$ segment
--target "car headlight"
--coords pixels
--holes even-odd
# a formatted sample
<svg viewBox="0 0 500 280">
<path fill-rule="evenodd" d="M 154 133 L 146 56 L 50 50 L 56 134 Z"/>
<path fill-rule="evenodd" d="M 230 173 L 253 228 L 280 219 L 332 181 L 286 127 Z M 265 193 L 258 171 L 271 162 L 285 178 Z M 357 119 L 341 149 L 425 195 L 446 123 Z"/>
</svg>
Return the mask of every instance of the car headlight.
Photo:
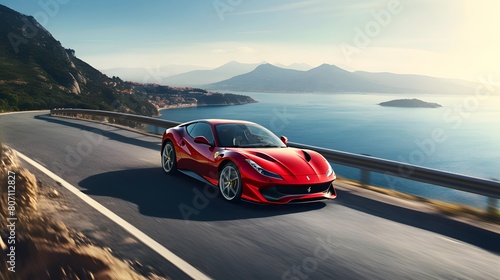
<svg viewBox="0 0 500 280">
<path fill-rule="evenodd" d="M 328 166 L 328 169 L 326 174 L 327 176 L 328 177 L 334 173 L 333 169 L 330 164 L 326 159 L 324 159 Z"/>
<path fill-rule="evenodd" d="M 245 160 L 259 173 L 265 176 L 274 178 L 279 179 L 283 179 L 280 175 L 266 170 L 252 160 L 248 159 Z"/>
</svg>

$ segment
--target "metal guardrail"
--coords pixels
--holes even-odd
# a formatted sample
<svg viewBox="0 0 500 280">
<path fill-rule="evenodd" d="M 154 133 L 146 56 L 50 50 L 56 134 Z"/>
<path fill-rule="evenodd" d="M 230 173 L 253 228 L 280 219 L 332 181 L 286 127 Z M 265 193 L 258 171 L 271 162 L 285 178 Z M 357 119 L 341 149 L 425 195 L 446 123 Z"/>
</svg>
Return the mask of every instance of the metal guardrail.
<svg viewBox="0 0 500 280">
<path fill-rule="evenodd" d="M 178 122 L 169 121 L 156 118 L 143 116 L 131 114 L 114 112 L 98 110 L 84 109 L 50 109 L 51 115 L 63 115 L 70 116 L 81 115 L 85 115 L 105 117 L 111 118 L 123 121 L 129 121 L 141 123 L 156 126 L 168 128 L 181 124 Z"/>
<path fill-rule="evenodd" d="M 477 194 L 495 198 L 500 198 L 500 182 L 438 170 L 415 165 L 383 159 L 362 155 L 355 154 L 296 143 L 289 143 L 292 147 L 314 150 L 322 154 L 327 159 L 339 164 L 358 168 L 362 170 L 368 170 L 374 172 L 382 173 L 388 175 L 441 186 L 458 190 Z"/>
<path fill-rule="evenodd" d="M 338 164 L 354 167 L 366 172 L 376 172 L 388 175 L 441 186 L 453 189 L 477 194 L 496 199 L 500 199 L 500 182 L 433 169 L 409 164 L 362 155 L 355 154 L 302 144 L 289 142 L 289 146 L 304 149 L 314 150 L 320 153 L 328 160 Z M 175 126 L 181 123 L 161 119 L 129 114 L 96 110 L 76 109 L 52 109 L 50 115 L 62 115 L 70 116 L 85 115 L 106 117 L 126 121 L 131 121 L 154 126 L 166 128 Z M 363 177 L 369 177 L 369 173 L 365 173 Z"/>
</svg>

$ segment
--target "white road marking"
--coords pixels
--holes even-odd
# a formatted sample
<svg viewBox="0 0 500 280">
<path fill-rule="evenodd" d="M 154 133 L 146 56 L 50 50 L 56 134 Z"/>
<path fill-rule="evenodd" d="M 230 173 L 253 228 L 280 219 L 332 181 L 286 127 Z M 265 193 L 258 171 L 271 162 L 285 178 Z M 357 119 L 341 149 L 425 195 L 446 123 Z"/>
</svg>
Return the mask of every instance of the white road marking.
<svg viewBox="0 0 500 280">
<path fill-rule="evenodd" d="M 155 164 L 159 164 L 158 161 L 153 160 L 149 159 L 141 158 L 139 158 L 137 159 L 145 162 Z"/>
<path fill-rule="evenodd" d="M 212 279 L 179 257 L 159 243 L 151 238 L 134 226 L 123 219 L 107 208 L 79 190 L 43 166 L 25 155 L 15 150 L 18 156 L 56 181 L 60 182 L 61 185 L 70 191 L 89 205 L 110 219 L 123 228 L 142 242 L 170 262 L 189 276 L 194 279 Z"/>
</svg>

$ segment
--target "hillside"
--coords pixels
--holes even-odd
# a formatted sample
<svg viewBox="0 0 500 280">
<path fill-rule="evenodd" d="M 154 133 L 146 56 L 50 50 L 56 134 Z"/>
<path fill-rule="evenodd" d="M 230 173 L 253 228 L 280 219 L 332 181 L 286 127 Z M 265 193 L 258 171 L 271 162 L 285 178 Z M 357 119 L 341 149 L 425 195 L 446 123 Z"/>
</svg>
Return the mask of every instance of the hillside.
<svg viewBox="0 0 500 280">
<path fill-rule="evenodd" d="M 131 95 L 127 93 L 130 89 L 130 85 L 115 77 L 110 78 L 76 57 L 74 50 L 66 49 L 45 29 L 32 17 L 21 14 L 0 4 L 0 111 L 9 111 L 43 109 L 49 109 L 57 107 L 72 107 L 111 110 L 134 113 L 151 116 L 158 114 L 156 108 L 141 95 Z"/>
</svg>

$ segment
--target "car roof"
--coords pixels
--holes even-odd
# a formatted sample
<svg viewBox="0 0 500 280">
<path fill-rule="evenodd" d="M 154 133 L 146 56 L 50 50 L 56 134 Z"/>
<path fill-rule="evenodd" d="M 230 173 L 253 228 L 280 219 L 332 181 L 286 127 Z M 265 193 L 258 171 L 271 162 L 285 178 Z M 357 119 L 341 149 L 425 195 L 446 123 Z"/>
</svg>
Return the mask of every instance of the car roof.
<svg viewBox="0 0 500 280">
<path fill-rule="evenodd" d="M 192 123 L 201 122 L 205 122 L 209 123 L 214 126 L 214 125 L 234 123 L 239 124 L 256 124 L 254 123 L 249 121 L 239 120 L 221 119 L 197 119 L 199 120 L 195 120 L 182 124 L 183 125 L 187 125 Z"/>
</svg>

